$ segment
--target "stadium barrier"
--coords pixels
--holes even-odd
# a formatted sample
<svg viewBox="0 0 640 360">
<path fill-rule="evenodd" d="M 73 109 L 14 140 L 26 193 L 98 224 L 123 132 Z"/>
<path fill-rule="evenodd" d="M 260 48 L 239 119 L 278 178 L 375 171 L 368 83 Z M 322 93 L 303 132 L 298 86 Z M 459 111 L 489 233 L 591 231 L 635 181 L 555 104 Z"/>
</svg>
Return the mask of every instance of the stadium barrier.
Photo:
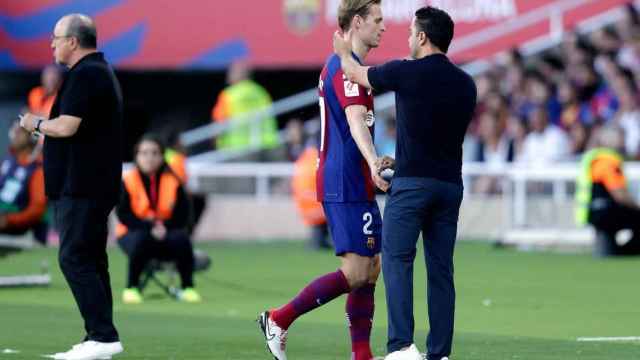
<svg viewBox="0 0 640 360">
<path fill-rule="evenodd" d="M 501 167 L 488 166 L 482 163 L 464 163 L 463 174 L 465 186 L 465 198 L 462 206 L 459 232 L 461 238 L 498 241 L 502 243 L 534 247 L 538 246 L 581 247 L 590 244 L 593 237 L 590 228 L 576 228 L 573 219 L 574 205 L 573 196 L 578 169 L 578 163 L 561 163 L 540 167 L 509 165 Z M 289 193 L 289 180 L 293 174 L 293 163 L 224 163 L 214 164 L 189 160 L 187 168 L 190 172 L 189 189 L 197 193 L 209 194 L 212 211 L 204 216 L 198 238 L 202 240 L 299 239 L 305 235 L 306 231 L 297 214 Z M 496 195 L 474 193 L 471 185 L 474 179 L 482 176 L 494 176 L 502 183 L 503 193 Z M 639 195 L 640 163 L 629 163 L 624 167 L 633 194 Z M 219 179 L 228 184 L 228 179 L 243 179 L 252 186 L 238 190 L 215 185 Z M 384 196 L 379 196 L 379 204 L 384 207 Z M 251 224 L 246 223 L 251 218 Z"/>
</svg>

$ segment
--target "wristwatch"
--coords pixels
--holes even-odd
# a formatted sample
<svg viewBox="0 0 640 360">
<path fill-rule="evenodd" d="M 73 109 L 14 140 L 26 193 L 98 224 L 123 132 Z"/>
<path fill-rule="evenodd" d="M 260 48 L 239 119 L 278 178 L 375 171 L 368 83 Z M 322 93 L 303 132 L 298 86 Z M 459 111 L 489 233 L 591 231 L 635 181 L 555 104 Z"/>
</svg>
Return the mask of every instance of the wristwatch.
<svg viewBox="0 0 640 360">
<path fill-rule="evenodd" d="M 41 119 L 40 117 L 37 121 L 34 131 L 34 132 L 39 133 L 40 133 L 40 128 L 41 124 L 43 121 L 42 117 Z"/>
</svg>

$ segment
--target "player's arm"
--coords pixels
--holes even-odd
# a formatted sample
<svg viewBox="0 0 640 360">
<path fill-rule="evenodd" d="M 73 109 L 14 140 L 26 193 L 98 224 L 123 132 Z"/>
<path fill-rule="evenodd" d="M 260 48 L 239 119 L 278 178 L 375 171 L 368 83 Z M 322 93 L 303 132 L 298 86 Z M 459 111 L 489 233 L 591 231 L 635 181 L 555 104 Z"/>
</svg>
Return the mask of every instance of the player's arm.
<svg viewBox="0 0 640 360">
<path fill-rule="evenodd" d="M 347 78 L 351 81 L 369 89 L 373 88 L 370 83 L 368 77 L 368 73 L 369 67 L 362 66 L 352 57 L 351 40 L 351 31 L 349 31 L 345 37 L 337 31 L 334 35 L 334 50 L 339 57 L 340 57 L 342 70 Z"/>
<path fill-rule="evenodd" d="M 382 178 L 379 174 L 377 163 L 378 158 L 371 134 L 366 123 L 367 113 L 367 108 L 362 105 L 351 105 L 345 108 L 345 112 L 351 134 L 359 150 L 367 162 L 371 171 L 372 178 L 377 187 L 386 192 L 389 187 L 389 183 Z"/>
</svg>

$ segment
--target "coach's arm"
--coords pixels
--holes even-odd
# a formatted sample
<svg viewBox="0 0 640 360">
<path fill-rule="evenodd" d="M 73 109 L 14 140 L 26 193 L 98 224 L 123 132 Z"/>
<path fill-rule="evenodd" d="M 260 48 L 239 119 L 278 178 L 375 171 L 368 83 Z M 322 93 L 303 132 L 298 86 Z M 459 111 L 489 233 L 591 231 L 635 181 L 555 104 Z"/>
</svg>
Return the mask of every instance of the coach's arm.
<svg viewBox="0 0 640 360">
<path fill-rule="evenodd" d="M 343 34 L 338 31 L 334 32 L 333 43 L 334 51 L 340 58 L 343 72 L 350 82 L 351 81 L 369 89 L 373 88 L 368 79 L 368 67 L 360 65 L 352 56 L 351 39 L 352 30 L 350 30 L 347 34 Z"/>
<path fill-rule="evenodd" d="M 76 133 L 82 120 L 81 118 L 69 115 L 62 115 L 54 119 L 47 120 L 30 113 L 28 113 L 20 118 L 20 125 L 29 132 L 35 131 L 38 122 L 42 120 L 39 130 L 40 133 L 46 136 L 57 138 L 71 137 Z"/>
</svg>

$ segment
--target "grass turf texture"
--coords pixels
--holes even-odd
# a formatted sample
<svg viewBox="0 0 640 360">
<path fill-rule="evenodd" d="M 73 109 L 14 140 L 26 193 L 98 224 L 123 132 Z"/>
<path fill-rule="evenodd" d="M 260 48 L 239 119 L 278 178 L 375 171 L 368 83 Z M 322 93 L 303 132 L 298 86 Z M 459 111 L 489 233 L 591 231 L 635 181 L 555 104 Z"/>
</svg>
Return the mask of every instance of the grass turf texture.
<svg viewBox="0 0 640 360">
<path fill-rule="evenodd" d="M 640 259 L 596 260 L 587 255 L 568 255 L 518 252 L 493 248 L 486 244 L 459 243 L 456 254 L 457 308 L 453 359 L 476 360 L 529 359 L 540 360 L 563 359 L 640 359 L 640 343 L 578 343 L 575 338 L 583 336 L 640 336 Z M 159 295 L 160 290 L 151 285 L 146 294 L 151 295 L 142 306 L 126 306 L 120 300 L 125 278 L 125 258 L 116 248 L 109 251 L 115 302 L 115 317 L 126 351 L 119 359 L 270 359 L 254 320 L 261 310 L 281 304 L 297 293 L 308 281 L 338 267 L 332 254 L 307 252 L 301 244 L 281 243 L 241 245 L 223 243 L 199 246 L 213 255 L 213 269 L 196 277 L 196 284 L 205 301 L 201 304 L 183 304 Z M 83 337 L 81 321 L 69 290 L 57 267 L 55 249 L 42 249 L 0 259 L 0 275 L 37 272 L 42 259 L 47 259 L 51 264 L 54 284 L 49 288 L 27 289 L 0 289 L 0 359 L 36 359 L 41 355 L 65 350 Z M 343 297 L 297 320 L 290 330 L 288 351 L 289 359 L 349 359 L 350 343 L 344 315 Z M 424 351 L 426 330 L 425 271 L 420 252 L 416 261 L 415 284 L 416 344 Z M 375 355 L 384 355 L 386 336 L 386 309 L 381 280 L 376 295 L 376 311 L 372 342 Z M 1 354 L 6 348 L 20 350 L 19 354 Z"/>
</svg>

